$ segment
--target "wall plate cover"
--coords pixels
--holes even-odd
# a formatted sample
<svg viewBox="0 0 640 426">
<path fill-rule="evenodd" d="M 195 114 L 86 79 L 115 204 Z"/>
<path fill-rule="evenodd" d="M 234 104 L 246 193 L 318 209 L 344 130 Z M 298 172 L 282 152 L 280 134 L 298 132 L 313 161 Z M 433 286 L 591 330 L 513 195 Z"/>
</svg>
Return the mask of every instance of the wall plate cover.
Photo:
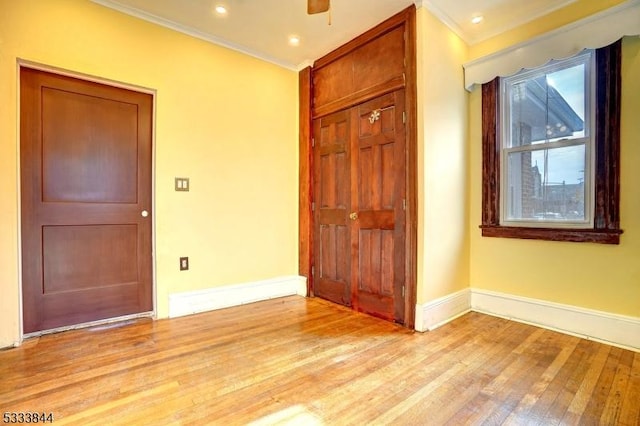
<svg viewBox="0 0 640 426">
<path fill-rule="evenodd" d="M 189 178 L 177 177 L 175 179 L 175 191 L 189 191 Z"/>
<path fill-rule="evenodd" d="M 189 268 L 189 258 L 187 257 L 180 257 L 180 269 L 181 271 L 188 270 Z"/>
</svg>

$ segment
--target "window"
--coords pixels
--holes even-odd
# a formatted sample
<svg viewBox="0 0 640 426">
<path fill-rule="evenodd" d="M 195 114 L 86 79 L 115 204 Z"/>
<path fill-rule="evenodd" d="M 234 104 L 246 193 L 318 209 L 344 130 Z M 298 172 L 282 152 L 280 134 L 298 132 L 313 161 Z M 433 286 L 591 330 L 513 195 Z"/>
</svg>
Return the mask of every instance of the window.
<svg viewBox="0 0 640 426">
<path fill-rule="evenodd" d="M 619 156 L 620 66 L 621 44 L 620 40 L 610 46 L 592 51 L 586 51 L 570 59 L 558 61 L 484 84 L 482 89 L 483 117 L 483 214 L 481 227 L 483 236 L 608 243 L 619 244 Z"/>
<path fill-rule="evenodd" d="M 594 97 L 593 70 L 593 51 L 589 50 L 574 58 L 555 62 L 543 67 L 518 73 L 512 77 L 501 79 L 501 171 L 501 223 L 519 226 L 575 227 L 579 228 L 592 227 L 591 187 L 593 182 L 591 113 L 594 109 L 590 100 Z"/>
</svg>

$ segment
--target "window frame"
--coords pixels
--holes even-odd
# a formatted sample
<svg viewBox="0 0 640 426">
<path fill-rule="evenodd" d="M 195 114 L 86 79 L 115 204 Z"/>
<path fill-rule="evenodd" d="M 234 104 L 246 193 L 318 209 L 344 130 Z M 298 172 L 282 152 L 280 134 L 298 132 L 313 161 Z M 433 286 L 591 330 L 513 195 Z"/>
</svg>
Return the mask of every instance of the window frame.
<svg viewBox="0 0 640 426">
<path fill-rule="evenodd" d="M 501 165 L 502 147 L 500 123 L 500 77 L 482 85 L 482 150 L 483 166 L 482 189 L 482 236 L 493 237 L 600 243 L 607 244 L 618 244 L 622 232 L 619 221 L 620 167 L 620 115 L 621 93 L 621 60 L 622 40 L 595 50 L 595 73 L 596 87 L 595 91 L 594 154 L 593 189 L 591 193 L 593 205 L 593 226 L 588 228 L 549 227 L 545 222 L 538 226 L 505 226 L 500 223 L 501 209 Z"/>
<path fill-rule="evenodd" d="M 505 102 L 504 107 L 500 108 L 501 148 L 501 182 L 501 199 L 500 222 L 506 226 L 525 227 L 573 228 L 588 229 L 593 227 L 593 216 L 594 208 L 593 197 L 594 165 L 595 91 L 595 50 L 588 49 L 570 58 L 551 62 L 543 66 L 518 73 L 512 76 L 500 79 L 500 103 Z M 539 221 L 523 218 L 508 218 L 507 185 L 509 181 L 507 168 L 508 158 L 510 154 L 521 152 L 532 152 L 570 147 L 584 144 L 585 150 L 585 171 L 584 188 L 585 219 L 579 221 L 557 220 L 543 220 Z M 585 108 L 584 129 L 585 135 L 581 137 L 564 139 L 557 141 L 549 141 L 544 143 L 518 146 L 509 146 L 512 120 L 511 107 L 508 87 L 515 83 L 524 82 L 532 78 L 576 66 L 584 64 L 584 104 Z"/>
</svg>

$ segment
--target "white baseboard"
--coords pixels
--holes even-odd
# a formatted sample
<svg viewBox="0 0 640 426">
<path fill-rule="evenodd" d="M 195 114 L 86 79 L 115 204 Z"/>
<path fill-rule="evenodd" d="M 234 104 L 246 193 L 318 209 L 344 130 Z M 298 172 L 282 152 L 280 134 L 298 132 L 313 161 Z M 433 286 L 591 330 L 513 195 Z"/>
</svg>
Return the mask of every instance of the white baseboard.
<svg viewBox="0 0 640 426">
<path fill-rule="evenodd" d="M 306 296 L 307 292 L 306 283 L 306 277 L 300 276 L 284 276 L 266 280 L 218 287 L 202 290 L 173 294 L 169 294 L 169 317 L 172 318 L 202 312 L 219 309 L 276 298 L 294 295 Z"/>
<path fill-rule="evenodd" d="M 471 310 L 537 326 L 635 351 L 640 351 L 640 318 L 621 315 L 524 297 L 472 288 L 471 293 Z"/>
<path fill-rule="evenodd" d="M 430 331 L 445 324 L 470 311 L 471 304 L 470 301 L 470 292 L 468 288 L 421 305 L 417 303 L 416 307 L 415 328 L 418 331 Z"/>
<path fill-rule="evenodd" d="M 487 314 L 544 328 L 640 352 L 640 318 L 621 315 L 508 294 L 478 289 L 469 288 L 421 305 L 416 305 L 415 330 L 420 331 L 431 331 L 470 311 Z"/>
</svg>

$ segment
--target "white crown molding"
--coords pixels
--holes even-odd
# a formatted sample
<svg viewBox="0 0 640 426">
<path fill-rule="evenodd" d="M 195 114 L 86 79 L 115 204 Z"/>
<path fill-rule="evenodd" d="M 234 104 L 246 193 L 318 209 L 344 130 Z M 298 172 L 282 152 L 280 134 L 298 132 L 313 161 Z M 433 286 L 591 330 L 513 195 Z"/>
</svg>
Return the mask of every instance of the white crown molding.
<svg viewBox="0 0 640 426">
<path fill-rule="evenodd" d="M 295 64 L 281 61 L 275 58 L 250 49 L 244 46 L 230 42 L 224 39 L 217 37 L 211 35 L 195 29 L 138 9 L 112 0 L 89 0 L 94 3 L 146 21 L 211 43 L 242 53 L 247 55 L 279 66 L 294 71 L 299 71 Z"/>
<path fill-rule="evenodd" d="M 434 4 L 432 0 L 421 0 L 420 2 L 435 16 L 465 42 L 469 45 L 473 45 L 484 41 L 537 19 L 576 2 L 578 0 L 566 0 L 551 8 L 529 16 L 524 20 L 513 21 L 511 25 L 499 28 L 497 30 L 484 34 L 479 38 L 467 33 L 445 12 L 441 8 Z"/>
<path fill-rule="evenodd" d="M 531 22 L 537 19 L 550 14 L 558 10 L 578 1 L 579 0 L 567 0 L 563 2 L 558 4 L 554 7 L 529 16 L 525 20 L 515 21 L 510 25 L 501 28 L 495 31 L 490 32 L 485 34 L 481 37 L 470 37 L 470 45 L 474 45 L 482 42 L 506 32 Z"/>
<path fill-rule="evenodd" d="M 467 34 L 456 23 L 452 18 L 430 0 L 421 0 L 421 4 L 428 10 L 438 19 L 444 24 L 467 44 L 472 44 L 471 40 Z"/>
</svg>

